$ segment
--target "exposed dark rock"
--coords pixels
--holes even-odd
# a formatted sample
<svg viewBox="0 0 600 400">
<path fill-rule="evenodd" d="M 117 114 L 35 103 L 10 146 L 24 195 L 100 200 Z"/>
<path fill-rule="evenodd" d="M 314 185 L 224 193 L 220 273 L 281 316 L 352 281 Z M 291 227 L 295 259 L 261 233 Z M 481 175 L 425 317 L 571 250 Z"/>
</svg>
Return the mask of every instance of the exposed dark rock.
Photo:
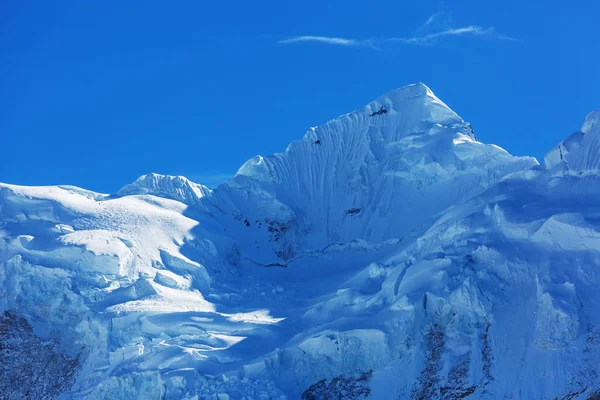
<svg viewBox="0 0 600 400">
<path fill-rule="evenodd" d="M 247 259 L 251 262 L 256 265 L 270 268 L 271 267 L 278 267 L 287 268 L 288 266 L 287 264 L 279 263 L 267 263 L 269 264 L 260 263 L 252 259 L 247 257 Z"/>
<path fill-rule="evenodd" d="M 411 398 L 417 400 L 426 400 L 440 398 L 440 378 L 439 374 L 441 369 L 441 358 L 444 346 L 444 334 L 436 323 L 425 336 L 425 366 L 411 392 Z"/>
<path fill-rule="evenodd" d="M 487 388 L 494 379 L 491 373 L 491 369 L 493 360 L 493 355 L 489 337 L 489 332 L 491 325 L 487 323 L 485 333 L 483 334 L 482 341 L 481 357 L 483 365 L 482 369 L 483 375 L 481 383 L 482 390 L 483 394 L 487 392 Z"/>
<path fill-rule="evenodd" d="M 596 389 L 596 390 L 591 391 L 588 395 L 587 399 L 585 400 L 600 400 L 600 389 Z"/>
<path fill-rule="evenodd" d="M 59 352 L 57 341 L 38 338 L 27 321 L 8 313 L 4 313 L 0 318 L 0 399 L 4 400 L 31 399 L 54 399 L 71 386 L 80 365 L 79 356 L 72 358 Z"/>
<path fill-rule="evenodd" d="M 587 391 L 587 387 L 584 387 L 583 389 L 571 391 L 568 393 L 562 396 L 555 398 L 555 400 L 572 400 L 578 397 Z M 597 400 L 592 397 L 588 397 L 588 400 L 592 399 L 593 400 Z"/>
<path fill-rule="evenodd" d="M 356 376 L 350 375 L 341 375 L 331 380 L 331 381 L 324 379 L 310 386 L 307 390 L 303 392 L 301 398 L 304 400 L 349 400 L 364 399 L 370 396 L 371 391 L 367 384 L 372 375 L 372 369 L 366 372 L 362 372 Z"/>
<path fill-rule="evenodd" d="M 586 341 L 586 345 L 583 352 L 587 353 L 591 352 L 599 347 L 600 347 L 600 331 L 596 329 L 592 326 L 588 326 L 587 331 Z"/>
<path fill-rule="evenodd" d="M 387 109 L 384 109 L 386 108 L 382 106 L 379 110 L 370 114 L 369 117 L 373 117 L 377 115 L 387 114 Z"/>
<path fill-rule="evenodd" d="M 467 126 L 467 128 L 469 131 L 471 135 L 475 141 L 479 141 L 478 140 L 475 134 L 471 124 L 469 123 Z"/>
<path fill-rule="evenodd" d="M 281 259 L 287 261 L 292 260 L 294 257 L 294 250 L 291 244 L 288 244 L 283 247 L 275 251 L 276 256 Z"/>
<path fill-rule="evenodd" d="M 465 359 L 450 370 L 446 384 L 440 389 L 441 398 L 445 400 L 457 400 L 466 398 L 475 392 L 477 385 L 469 385 L 469 366 L 470 362 L 469 359 Z"/>
<path fill-rule="evenodd" d="M 267 218 L 265 221 L 268 225 L 267 230 L 271 233 L 270 237 L 270 241 L 274 241 L 276 242 L 280 240 L 287 230 L 287 226 L 283 223 L 278 221 L 271 220 Z"/>
</svg>

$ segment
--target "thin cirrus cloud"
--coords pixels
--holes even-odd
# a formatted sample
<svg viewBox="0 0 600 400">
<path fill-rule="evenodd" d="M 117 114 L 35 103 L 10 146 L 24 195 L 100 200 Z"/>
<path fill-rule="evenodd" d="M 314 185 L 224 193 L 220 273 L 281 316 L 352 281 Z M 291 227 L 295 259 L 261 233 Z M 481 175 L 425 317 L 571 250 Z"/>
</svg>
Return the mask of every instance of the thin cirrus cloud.
<svg viewBox="0 0 600 400">
<path fill-rule="evenodd" d="M 364 40 L 345 38 L 335 37 L 319 36 L 305 35 L 303 36 L 298 36 L 278 41 L 277 44 L 293 44 L 311 42 L 323 43 L 323 44 L 343 46 L 350 47 L 369 47 L 376 50 L 382 50 L 377 46 L 378 42 L 373 39 L 364 39 Z"/>
<path fill-rule="evenodd" d="M 443 37 L 456 36 L 456 37 L 463 36 L 486 36 L 492 38 L 503 40 L 508 40 L 515 41 L 517 39 L 504 35 L 497 34 L 493 27 L 484 27 L 473 25 L 465 27 L 457 28 L 452 28 L 437 32 L 425 34 L 420 36 L 414 36 L 406 38 L 390 38 L 389 41 L 394 41 L 409 44 L 430 44 Z"/>
<path fill-rule="evenodd" d="M 328 44 L 346 46 L 356 46 L 360 44 L 360 40 L 334 37 L 318 36 L 306 35 L 304 36 L 299 36 L 281 40 L 276 43 L 281 44 L 287 44 L 309 42 L 318 42 Z"/>
<path fill-rule="evenodd" d="M 471 25 L 457 28 L 451 27 L 452 21 L 451 14 L 446 12 L 441 11 L 431 15 L 424 24 L 419 27 L 413 36 L 405 37 L 394 37 L 378 39 L 363 39 L 308 35 L 298 36 L 281 40 L 276 43 L 281 44 L 295 44 L 311 42 L 350 47 L 368 46 L 379 50 L 378 45 L 386 43 L 399 43 L 413 45 L 429 45 L 434 44 L 441 39 L 445 37 L 485 37 L 503 40 L 515 41 L 516 39 L 506 35 L 498 34 L 493 27 L 484 27 L 475 25 Z"/>
</svg>

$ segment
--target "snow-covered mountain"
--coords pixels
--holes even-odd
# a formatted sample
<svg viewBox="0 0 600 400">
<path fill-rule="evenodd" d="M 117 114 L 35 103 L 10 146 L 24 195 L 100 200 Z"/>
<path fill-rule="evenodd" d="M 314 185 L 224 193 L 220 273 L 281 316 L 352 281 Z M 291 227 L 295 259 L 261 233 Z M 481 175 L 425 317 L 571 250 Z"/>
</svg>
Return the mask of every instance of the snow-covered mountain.
<svg viewBox="0 0 600 400">
<path fill-rule="evenodd" d="M 212 190 L 181 177 L 146 174 L 111 196 L 73 187 L 28 187 L 0 184 L 0 374 L 0 398 L 129 399 L 558 399 L 592 399 L 600 397 L 600 215 L 600 110 L 589 115 L 581 129 L 549 152 L 541 166 L 531 157 L 515 157 L 498 147 L 477 142 L 471 127 L 421 83 L 392 91 L 364 107 L 310 130 L 282 153 L 248 160 L 230 181 Z"/>
</svg>

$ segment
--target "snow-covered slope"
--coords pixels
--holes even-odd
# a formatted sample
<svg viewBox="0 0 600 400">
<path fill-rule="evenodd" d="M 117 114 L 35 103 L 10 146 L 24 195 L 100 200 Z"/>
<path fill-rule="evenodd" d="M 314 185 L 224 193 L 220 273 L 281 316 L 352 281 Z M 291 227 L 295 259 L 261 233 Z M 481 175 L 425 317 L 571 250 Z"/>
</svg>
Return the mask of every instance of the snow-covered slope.
<svg viewBox="0 0 600 400">
<path fill-rule="evenodd" d="M 302 251 L 320 249 L 330 244 L 361 239 L 373 244 L 402 237 L 418 227 L 447 207 L 475 196 L 507 174 L 537 165 L 535 159 L 528 157 L 513 157 L 497 146 L 483 144 L 476 141 L 469 126 L 442 102 L 424 84 L 415 84 L 390 92 L 361 109 L 309 130 L 303 139 L 292 143 L 285 152 L 266 157 L 257 156 L 242 166 L 235 178 L 214 191 L 218 204 L 231 212 L 241 211 L 250 224 L 251 235 L 247 235 L 248 230 L 240 224 L 238 236 L 253 238 L 244 248 L 250 254 L 257 236 L 263 242 L 271 238 L 272 234 L 256 225 L 267 219 L 285 229 L 276 250 L 280 260 L 269 259 L 264 262 L 283 262 L 298 256 Z M 386 114 L 369 116 L 382 107 L 386 109 Z"/>
<path fill-rule="evenodd" d="M 591 113 L 587 116 L 583 125 L 581 131 L 573 133 L 569 138 L 559 144 L 549 152 L 545 158 L 545 163 L 547 168 L 552 168 L 565 173 L 580 175 L 586 174 L 591 175 L 597 175 L 600 168 L 600 110 Z"/>
<path fill-rule="evenodd" d="M 478 398 L 589 399 L 600 389 L 600 292 L 600 223 L 598 167 L 598 112 L 589 115 L 581 131 L 549 152 L 543 168 L 531 157 L 514 157 L 498 147 L 477 142 L 469 126 L 423 85 L 416 84 L 390 92 L 363 108 L 315 128 L 281 154 L 249 160 L 232 180 L 212 191 L 185 178 L 148 174 L 111 196 L 72 187 L 28 187 L 0 184 L 0 309 L 0 389 L 6 399 L 48 394 L 75 399 L 297 399 L 363 398 L 386 399 Z M 32 377 L 13 373 L 28 358 Z"/>
<path fill-rule="evenodd" d="M 179 201 L 185 204 L 194 204 L 199 202 L 203 197 L 210 196 L 211 190 L 204 186 L 190 181 L 186 178 L 181 176 L 168 176 L 152 173 L 140 177 L 133 183 L 125 186 L 119 190 L 117 194 L 121 196 L 147 194 L 168 198 Z"/>
</svg>

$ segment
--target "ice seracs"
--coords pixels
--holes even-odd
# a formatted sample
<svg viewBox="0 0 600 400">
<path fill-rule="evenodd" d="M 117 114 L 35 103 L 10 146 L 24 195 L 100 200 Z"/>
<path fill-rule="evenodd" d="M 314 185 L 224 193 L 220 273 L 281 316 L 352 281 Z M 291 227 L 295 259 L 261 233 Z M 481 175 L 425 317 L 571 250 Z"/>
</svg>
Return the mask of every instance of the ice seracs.
<svg viewBox="0 0 600 400">
<path fill-rule="evenodd" d="M 551 150 L 542 168 L 533 157 L 515 157 L 499 147 L 476 142 L 470 126 L 421 83 L 391 91 L 358 110 L 311 129 L 284 152 L 250 159 L 230 181 L 212 191 L 183 177 L 146 174 L 111 196 L 72 187 L 28 187 L 0 184 L 0 312 L 0 347 L 10 349 L 11 360 L 42 355 L 29 380 L 10 387 L 16 398 L 44 391 L 43 384 L 73 399 L 276 399 L 361 397 L 407 399 L 591 399 L 600 394 L 600 294 L 596 289 L 600 281 L 600 201 L 600 182 L 588 171 L 597 171 L 598 112 L 589 115 L 581 131 Z M 9 367 L 0 351 L 0 383 L 13 378 Z M 19 347 L 5 327 L 16 326 L 27 346 Z M 68 384 L 49 385 L 51 376 L 68 377 Z M 46 360 L 54 360 L 51 374 L 42 371 Z"/>
</svg>

